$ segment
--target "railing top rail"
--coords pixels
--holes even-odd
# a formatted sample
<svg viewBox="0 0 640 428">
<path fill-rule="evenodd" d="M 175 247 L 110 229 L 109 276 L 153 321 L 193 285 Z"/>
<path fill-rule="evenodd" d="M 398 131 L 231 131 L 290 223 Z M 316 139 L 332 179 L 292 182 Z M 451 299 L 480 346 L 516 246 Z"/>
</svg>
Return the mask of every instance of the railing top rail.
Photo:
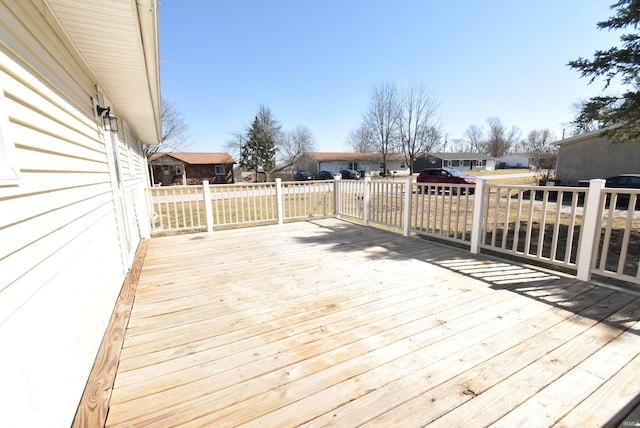
<svg viewBox="0 0 640 428">
<path fill-rule="evenodd" d="M 525 189 L 547 190 L 578 191 L 585 191 L 589 189 L 586 187 L 564 186 L 555 186 L 533 185 L 522 185 L 500 184 L 494 184 L 489 182 L 485 184 L 489 188 L 498 188 Z"/>
</svg>

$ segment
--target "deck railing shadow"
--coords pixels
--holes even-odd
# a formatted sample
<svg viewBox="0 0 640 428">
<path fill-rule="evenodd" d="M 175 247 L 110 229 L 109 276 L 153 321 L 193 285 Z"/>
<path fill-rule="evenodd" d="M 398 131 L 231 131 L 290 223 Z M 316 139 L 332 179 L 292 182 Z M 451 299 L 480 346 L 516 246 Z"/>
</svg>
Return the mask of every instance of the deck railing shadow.
<svg viewBox="0 0 640 428">
<path fill-rule="evenodd" d="M 493 289 L 511 292 L 546 304 L 572 312 L 577 315 L 595 320 L 618 330 L 640 335 L 640 329 L 632 327 L 640 320 L 640 312 L 615 312 L 609 307 L 619 307 L 619 303 L 611 306 L 612 301 L 629 303 L 627 307 L 634 307 L 633 301 L 640 299 L 639 294 L 613 287 L 605 287 L 579 280 L 571 275 L 531 265 L 483 254 L 471 254 L 463 249 L 459 249 L 440 243 L 417 238 L 403 238 L 392 232 L 379 229 L 374 233 L 364 226 L 346 221 L 338 226 L 329 226 L 316 223 L 327 230 L 326 234 L 298 237 L 297 241 L 311 246 L 330 245 L 331 251 L 364 251 L 370 259 L 388 259 L 401 261 L 416 260 L 438 266 L 451 272 L 484 282 Z M 369 241 L 363 246 L 361 236 L 366 233 Z M 416 278 L 417 281 L 428 281 L 428 278 Z"/>
</svg>

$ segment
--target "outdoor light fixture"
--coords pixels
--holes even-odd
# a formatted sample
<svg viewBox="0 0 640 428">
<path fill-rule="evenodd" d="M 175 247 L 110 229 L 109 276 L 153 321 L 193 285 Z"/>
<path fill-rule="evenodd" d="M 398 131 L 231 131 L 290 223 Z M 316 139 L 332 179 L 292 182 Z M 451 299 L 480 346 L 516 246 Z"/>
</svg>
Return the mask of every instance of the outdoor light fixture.
<svg viewBox="0 0 640 428">
<path fill-rule="evenodd" d="M 108 116 L 110 113 L 110 108 L 109 106 L 105 108 L 98 105 L 96 105 L 96 110 L 98 117 L 102 117 L 105 112 Z"/>
<path fill-rule="evenodd" d="M 105 128 L 106 131 L 108 131 L 116 133 L 118 132 L 118 119 L 114 116 L 110 114 L 107 115 L 103 117 L 103 121 Z"/>
<path fill-rule="evenodd" d="M 116 117 L 112 115 L 110 110 L 110 106 L 104 107 L 97 105 L 96 107 L 96 111 L 99 117 L 101 117 L 106 131 L 117 133 L 118 131 L 118 121 Z"/>
</svg>

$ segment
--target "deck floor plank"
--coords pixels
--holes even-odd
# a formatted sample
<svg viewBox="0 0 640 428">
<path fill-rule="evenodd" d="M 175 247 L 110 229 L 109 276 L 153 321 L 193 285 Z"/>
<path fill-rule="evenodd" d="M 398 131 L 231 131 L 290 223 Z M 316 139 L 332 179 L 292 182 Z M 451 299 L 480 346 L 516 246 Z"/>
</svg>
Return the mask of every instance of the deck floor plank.
<svg viewBox="0 0 640 428">
<path fill-rule="evenodd" d="M 606 422 L 637 399 L 640 299 L 626 293 L 586 283 L 557 273 L 482 256 L 474 256 L 463 250 L 333 219 L 158 238 L 149 241 L 119 359 L 106 426 L 375 426 L 407 426 L 510 425 L 524 421 L 530 426 L 590 425 L 592 407 L 599 406 L 598 420 Z"/>
</svg>

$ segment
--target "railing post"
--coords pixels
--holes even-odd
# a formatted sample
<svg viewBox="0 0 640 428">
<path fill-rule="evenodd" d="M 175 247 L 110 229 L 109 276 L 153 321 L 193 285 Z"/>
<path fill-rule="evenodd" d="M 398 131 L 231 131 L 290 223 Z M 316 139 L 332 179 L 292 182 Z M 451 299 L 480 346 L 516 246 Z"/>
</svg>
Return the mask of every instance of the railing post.
<svg viewBox="0 0 640 428">
<path fill-rule="evenodd" d="M 275 179 L 276 187 L 277 214 L 278 224 L 281 225 L 284 223 L 283 199 L 282 185 L 280 177 Z"/>
<path fill-rule="evenodd" d="M 412 191 L 413 177 L 408 177 L 405 182 L 404 197 L 404 208 L 403 231 L 403 236 L 408 237 L 409 235 L 411 219 L 411 209 Z"/>
<path fill-rule="evenodd" d="M 203 180 L 203 199 L 205 210 L 205 215 L 207 227 L 207 232 L 213 232 L 213 215 L 212 208 L 211 193 L 209 184 L 209 180 Z"/>
<path fill-rule="evenodd" d="M 472 222 L 470 245 L 470 250 L 472 254 L 480 254 L 480 244 L 482 237 L 482 222 L 484 214 L 484 210 L 486 182 L 484 179 L 477 179 L 475 187 L 474 208 Z"/>
<path fill-rule="evenodd" d="M 363 201 L 364 207 L 364 217 L 363 222 L 365 226 L 369 226 L 370 208 L 370 196 L 371 176 L 365 177 L 364 186 Z"/>
<path fill-rule="evenodd" d="M 338 219 L 341 218 L 341 207 L 340 186 L 340 180 L 341 179 L 337 178 L 333 180 L 334 196 L 334 203 L 336 216 Z"/>
<path fill-rule="evenodd" d="M 602 214 L 600 211 L 600 202 L 602 191 L 605 185 L 605 180 L 599 179 L 592 179 L 590 181 L 585 200 L 585 205 L 583 209 L 583 223 L 580 235 L 578 252 L 576 260 L 577 270 L 576 278 L 583 281 L 589 281 L 591 277 L 591 267 L 596 241 L 596 235 L 601 227 Z"/>
</svg>

